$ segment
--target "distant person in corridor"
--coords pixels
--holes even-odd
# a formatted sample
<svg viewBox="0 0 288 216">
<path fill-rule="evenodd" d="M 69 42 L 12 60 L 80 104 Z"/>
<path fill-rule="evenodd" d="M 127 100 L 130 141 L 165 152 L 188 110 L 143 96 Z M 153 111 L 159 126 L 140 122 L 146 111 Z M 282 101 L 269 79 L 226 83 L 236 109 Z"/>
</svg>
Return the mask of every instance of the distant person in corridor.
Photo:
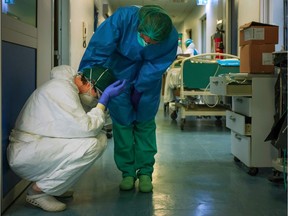
<svg viewBox="0 0 288 216">
<path fill-rule="evenodd" d="M 184 54 L 190 54 L 190 56 L 194 56 L 199 54 L 199 52 L 196 48 L 194 43 L 192 39 L 188 39 L 185 41 L 186 51 L 185 49 Z"/>
</svg>

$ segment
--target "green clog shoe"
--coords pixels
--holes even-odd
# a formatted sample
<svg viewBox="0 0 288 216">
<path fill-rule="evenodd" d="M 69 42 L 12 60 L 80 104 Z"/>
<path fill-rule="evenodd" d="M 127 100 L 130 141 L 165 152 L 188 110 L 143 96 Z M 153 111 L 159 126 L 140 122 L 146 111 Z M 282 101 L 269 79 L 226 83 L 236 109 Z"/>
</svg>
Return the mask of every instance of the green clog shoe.
<svg viewBox="0 0 288 216">
<path fill-rule="evenodd" d="M 153 187 L 151 178 L 149 177 L 151 176 L 145 175 L 140 175 L 139 178 L 139 191 L 142 192 L 146 193 L 151 192 L 152 192 Z"/>
<path fill-rule="evenodd" d="M 124 177 L 121 182 L 119 186 L 120 188 L 120 190 L 125 190 L 123 191 L 131 190 L 133 189 L 135 185 L 135 181 L 134 177 L 130 176 L 126 176 L 128 177 Z"/>
</svg>

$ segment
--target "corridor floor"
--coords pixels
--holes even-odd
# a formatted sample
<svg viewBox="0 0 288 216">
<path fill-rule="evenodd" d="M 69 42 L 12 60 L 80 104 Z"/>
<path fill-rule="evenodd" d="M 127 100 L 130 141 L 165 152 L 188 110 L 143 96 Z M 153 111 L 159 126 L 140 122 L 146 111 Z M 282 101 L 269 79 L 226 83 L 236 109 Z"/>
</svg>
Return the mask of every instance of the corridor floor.
<svg viewBox="0 0 288 216">
<path fill-rule="evenodd" d="M 179 121 L 174 121 L 160 109 L 157 118 L 157 129 L 158 151 L 153 178 L 154 188 L 153 193 L 139 193 L 137 181 L 135 190 L 125 192 L 119 190 L 119 185 L 121 178 L 121 174 L 116 167 L 113 158 L 113 139 L 109 139 L 108 147 L 105 153 L 81 179 L 74 187 L 74 197 L 62 201 L 66 202 L 68 207 L 65 211 L 57 213 L 50 213 L 26 204 L 24 194 L 2 215 L 6 216 L 44 216 L 48 215 L 83 216 L 287 216 L 287 199 L 285 185 L 272 183 L 268 179 L 273 173 L 271 168 L 259 169 L 259 173 L 255 176 L 247 175 L 247 168 L 240 163 L 236 163 L 230 151 L 230 132 L 225 126 L 223 121 L 223 126 L 215 126 L 215 119 L 202 119 L 192 118 L 187 120 L 183 131 L 180 130 Z"/>
</svg>

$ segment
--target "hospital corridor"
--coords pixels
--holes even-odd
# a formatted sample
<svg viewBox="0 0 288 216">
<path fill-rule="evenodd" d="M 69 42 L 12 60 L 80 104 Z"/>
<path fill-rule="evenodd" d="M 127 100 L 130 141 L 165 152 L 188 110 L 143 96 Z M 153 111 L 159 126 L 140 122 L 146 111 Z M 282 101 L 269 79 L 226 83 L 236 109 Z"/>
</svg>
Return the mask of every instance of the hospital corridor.
<svg viewBox="0 0 288 216">
<path fill-rule="evenodd" d="M 0 173 L 1 196 L 0 215 L 7 216 L 247 216 L 287 216 L 287 173 L 288 169 L 287 150 L 287 112 L 288 90 L 287 86 L 288 40 L 288 0 L 72 0 L 1 0 L 0 93 L 1 124 Z"/>
<path fill-rule="evenodd" d="M 285 185 L 281 183 L 274 183 L 267 180 L 272 174 L 271 168 L 260 169 L 256 176 L 251 176 L 247 173 L 247 168 L 240 163 L 234 162 L 233 156 L 230 149 L 230 132 L 224 125 L 215 127 L 215 119 L 193 118 L 187 121 L 185 130 L 181 132 L 178 123 L 163 113 L 163 108 L 159 109 L 157 116 L 157 137 L 158 149 L 153 180 L 154 188 L 152 193 L 142 193 L 138 191 L 137 182 L 135 189 L 131 191 L 119 191 L 119 184 L 121 176 L 115 165 L 113 158 L 113 143 L 111 138 L 104 154 L 80 180 L 75 186 L 73 198 L 60 199 L 68 205 L 66 211 L 55 213 L 49 213 L 25 203 L 25 193 L 20 196 L 14 204 L 5 212 L 2 216 L 24 216 L 28 215 L 41 216 L 51 215 L 92 216 L 96 215 L 103 216 L 224 216 L 228 215 L 239 216 L 287 216 L 287 199 Z"/>
</svg>

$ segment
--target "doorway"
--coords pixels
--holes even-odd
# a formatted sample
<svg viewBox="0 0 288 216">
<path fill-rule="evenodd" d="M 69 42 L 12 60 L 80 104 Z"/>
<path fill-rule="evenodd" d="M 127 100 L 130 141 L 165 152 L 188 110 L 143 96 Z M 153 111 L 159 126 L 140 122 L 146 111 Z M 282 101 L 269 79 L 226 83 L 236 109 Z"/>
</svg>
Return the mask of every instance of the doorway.
<svg viewBox="0 0 288 216">
<path fill-rule="evenodd" d="M 207 50 L 206 41 L 207 36 L 206 31 L 206 13 L 201 19 L 201 39 L 202 37 L 201 44 L 201 53 L 205 53 L 207 52 L 206 48 Z"/>
<path fill-rule="evenodd" d="M 69 54 L 70 46 L 70 41 L 69 32 L 70 27 L 69 16 L 70 18 L 69 7 L 70 9 L 69 1 L 65 0 L 55 0 L 54 9 L 54 66 L 63 65 L 70 65 L 70 58 Z"/>
</svg>

